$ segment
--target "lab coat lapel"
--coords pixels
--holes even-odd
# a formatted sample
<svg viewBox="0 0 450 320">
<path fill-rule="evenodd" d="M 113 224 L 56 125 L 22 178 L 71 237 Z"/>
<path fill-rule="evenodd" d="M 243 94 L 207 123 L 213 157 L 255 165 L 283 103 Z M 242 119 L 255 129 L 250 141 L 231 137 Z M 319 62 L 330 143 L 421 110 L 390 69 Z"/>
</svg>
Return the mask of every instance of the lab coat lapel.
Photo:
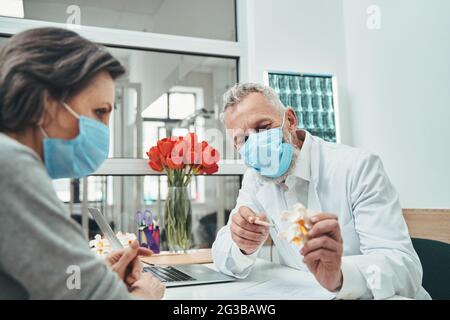
<svg viewBox="0 0 450 320">
<path fill-rule="evenodd" d="M 317 186 L 319 178 L 320 157 L 319 156 L 318 144 L 315 138 L 311 136 L 312 140 L 311 149 L 311 155 L 310 153 L 311 159 L 310 163 L 311 169 L 311 174 L 308 192 L 308 208 L 316 212 L 322 212 L 322 208 L 318 194 L 317 190 Z"/>
<path fill-rule="evenodd" d="M 283 196 L 282 197 L 281 190 L 275 184 L 265 181 L 257 193 L 257 198 L 263 208 L 265 212 L 273 221 L 279 222 L 279 215 L 282 211 L 287 210 L 286 203 Z"/>
<path fill-rule="evenodd" d="M 310 183 L 308 193 L 308 208 L 316 212 L 322 212 L 322 208 L 320 202 L 317 192 L 316 188 L 313 183 Z"/>
<path fill-rule="evenodd" d="M 279 214 L 283 211 L 288 209 L 282 190 L 274 184 L 269 182 L 265 181 L 257 193 L 257 197 L 266 214 L 274 220 L 274 221 L 279 222 Z M 311 149 L 310 160 L 311 172 L 310 181 L 308 189 L 308 202 L 307 207 L 312 210 L 318 212 L 322 212 L 322 208 L 318 194 L 317 188 L 319 177 L 320 160 L 318 143 L 315 137 L 310 136 L 312 140 Z"/>
<path fill-rule="evenodd" d="M 280 262 L 290 267 L 302 270 L 306 270 L 306 268 L 302 262 L 299 251 L 299 247 L 294 244 L 292 244 L 278 238 L 278 232 L 285 228 L 285 222 L 281 222 L 281 212 L 288 209 L 282 189 L 273 183 L 265 182 L 257 193 L 257 197 L 264 211 L 276 226 L 270 229 L 270 234 L 279 254 Z"/>
</svg>

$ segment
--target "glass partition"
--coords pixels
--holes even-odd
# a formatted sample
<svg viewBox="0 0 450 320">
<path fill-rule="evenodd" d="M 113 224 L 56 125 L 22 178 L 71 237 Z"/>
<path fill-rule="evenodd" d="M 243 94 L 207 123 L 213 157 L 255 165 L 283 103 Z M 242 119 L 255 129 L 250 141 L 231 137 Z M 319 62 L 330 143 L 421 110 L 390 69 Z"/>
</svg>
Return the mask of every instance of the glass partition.
<svg viewBox="0 0 450 320">
<path fill-rule="evenodd" d="M 126 75 L 116 82 L 116 100 L 110 123 L 111 136 L 110 147 L 110 158 L 147 158 L 145 152 L 161 138 L 173 135 L 183 135 L 190 131 L 196 132 L 201 140 L 207 140 L 212 145 L 220 150 L 227 149 L 224 129 L 219 117 L 222 110 L 222 94 L 237 82 L 237 58 L 227 58 L 198 55 L 162 52 L 114 47 L 109 49 L 113 55 L 119 59 L 127 69 Z M 84 181 L 63 179 L 54 181 L 55 190 L 62 201 L 66 202 L 74 218 L 80 222 L 87 206 L 99 207 L 113 224 L 116 230 L 135 232 L 134 216 L 137 211 L 148 208 L 161 216 L 167 191 L 166 176 L 113 176 L 106 175 L 89 177 Z M 207 247 L 212 244 L 217 228 L 223 226 L 230 211 L 234 207 L 240 185 L 241 175 L 229 175 L 227 176 L 199 176 L 194 179 L 190 187 L 190 195 L 193 203 L 194 233 L 195 247 Z M 221 152 L 222 159 L 236 159 L 238 155 L 234 152 Z M 6 39 L 0 37 L 0 46 Z M 91 223 L 82 227 L 91 228 Z"/>
<path fill-rule="evenodd" d="M 117 48 L 110 48 L 111 53 L 120 59 L 127 69 L 127 74 L 116 84 L 116 105 L 110 124 L 112 129 L 110 158 L 147 158 L 145 153 L 161 138 L 174 135 L 184 135 L 189 131 L 195 131 L 201 140 L 206 138 L 217 130 L 224 135 L 224 129 L 219 117 L 222 110 L 222 94 L 237 82 L 237 60 L 232 58 L 224 58 Z M 215 146 L 220 150 L 224 150 L 224 142 L 217 139 Z M 234 159 L 235 155 L 230 153 L 229 158 Z"/>
<path fill-rule="evenodd" d="M 222 94 L 237 82 L 237 59 L 195 55 L 170 53 L 134 49 L 116 48 L 109 48 L 112 54 L 122 62 L 128 72 L 116 82 L 116 100 L 110 123 L 110 158 L 147 158 L 146 153 L 160 138 L 175 135 L 184 135 L 189 131 L 196 132 L 200 140 L 206 140 L 220 151 L 223 159 L 237 159 L 238 155 L 233 149 L 231 145 L 226 143 L 224 127 L 220 120 L 220 115 L 222 111 Z M 0 46 L 5 42 L 7 38 L 0 37 Z"/>
<path fill-rule="evenodd" d="M 86 193 L 88 197 L 87 206 L 92 207 L 99 207 L 116 231 L 136 232 L 138 226 L 135 220 L 135 216 L 138 211 L 150 210 L 156 217 L 163 231 L 164 204 L 167 191 L 167 186 L 165 176 L 160 177 L 156 176 L 98 176 L 87 178 L 87 188 Z M 193 212 L 193 225 L 194 247 L 199 248 L 210 247 L 215 237 L 217 230 L 227 222 L 230 211 L 234 208 L 240 187 L 240 176 L 199 176 L 194 179 L 190 186 Z M 76 216 L 82 215 L 82 204 L 73 204 L 72 214 Z M 83 201 L 83 184 L 81 184 L 80 193 L 80 200 Z M 92 232 L 96 232 L 91 230 L 90 235 L 93 236 Z"/>
</svg>

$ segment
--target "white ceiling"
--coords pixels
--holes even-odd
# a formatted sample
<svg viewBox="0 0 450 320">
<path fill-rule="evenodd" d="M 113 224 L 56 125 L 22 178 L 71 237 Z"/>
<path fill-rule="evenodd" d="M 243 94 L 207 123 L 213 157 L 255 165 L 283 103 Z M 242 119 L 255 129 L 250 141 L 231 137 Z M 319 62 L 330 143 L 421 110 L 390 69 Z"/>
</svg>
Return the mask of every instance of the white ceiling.
<svg viewBox="0 0 450 320">
<path fill-rule="evenodd" d="M 122 12 L 129 12 L 145 14 L 149 15 L 153 15 L 157 14 L 164 0 L 97 0 L 25 0 L 24 3 L 31 1 L 35 3 L 51 3 L 73 5 L 78 5 L 82 8 L 84 6 L 88 7 L 92 7 L 107 8 L 111 10 L 116 10 Z"/>
</svg>

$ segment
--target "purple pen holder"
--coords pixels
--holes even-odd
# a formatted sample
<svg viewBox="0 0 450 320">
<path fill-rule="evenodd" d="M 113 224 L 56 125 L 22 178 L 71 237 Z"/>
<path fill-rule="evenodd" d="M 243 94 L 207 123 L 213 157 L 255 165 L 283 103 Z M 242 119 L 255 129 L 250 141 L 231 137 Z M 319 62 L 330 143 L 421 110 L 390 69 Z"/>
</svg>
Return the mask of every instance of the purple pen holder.
<svg viewBox="0 0 450 320">
<path fill-rule="evenodd" d="M 156 229 L 151 229 L 147 227 L 144 228 L 139 230 L 139 236 L 138 240 L 140 244 L 142 247 L 146 247 L 153 251 L 153 252 L 157 254 L 160 253 L 160 231 L 158 227 L 154 228 Z"/>
</svg>

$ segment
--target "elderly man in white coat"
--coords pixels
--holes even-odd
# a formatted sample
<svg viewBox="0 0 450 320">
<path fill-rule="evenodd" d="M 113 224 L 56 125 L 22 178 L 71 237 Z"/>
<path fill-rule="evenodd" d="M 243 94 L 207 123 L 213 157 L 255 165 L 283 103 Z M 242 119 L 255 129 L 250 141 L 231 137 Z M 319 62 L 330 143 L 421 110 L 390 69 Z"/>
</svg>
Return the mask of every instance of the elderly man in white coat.
<svg viewBox="0 0 450 320">
<path fill-rule="evenodd" d="M 272 88 L 258 84 L 247 83 L 234 86 L 224 96 L 224 120 L 227 130 L 232 136 L 235 146 L 249 167 L 245 173 L 235 208 L 232 212 L 228 224 L 219 231 L 212 248 L 213 259 L 217 268 L 224 273 L 239 278 L 244 278 L 250 273 L 260 249 L 270 234 L 283 264 L 301 270 L 309 270 L 323 287 L 336 294 L 338 299 L 350 299 L 367 298 L 384 299 L 396 295 L 419 299 L 430 299 L 429 294 L 421 287 L 422 269 L 420 261 L 412 245 L 397 193 L 384 171 L 380 158 L 369 152 L 343 145 L 329 143 L 299 128 L 295 111 L 284 106 Z M 276 232 L 284 227 L 279 215 L 285 210 L 290 210 L 298 202 L 319 213 L 313 217 L 307 241 L 301 246 L 279 239 Z M 256 218 L 273 223 L 275 228 L 254 224 Z"/>
</svg>

